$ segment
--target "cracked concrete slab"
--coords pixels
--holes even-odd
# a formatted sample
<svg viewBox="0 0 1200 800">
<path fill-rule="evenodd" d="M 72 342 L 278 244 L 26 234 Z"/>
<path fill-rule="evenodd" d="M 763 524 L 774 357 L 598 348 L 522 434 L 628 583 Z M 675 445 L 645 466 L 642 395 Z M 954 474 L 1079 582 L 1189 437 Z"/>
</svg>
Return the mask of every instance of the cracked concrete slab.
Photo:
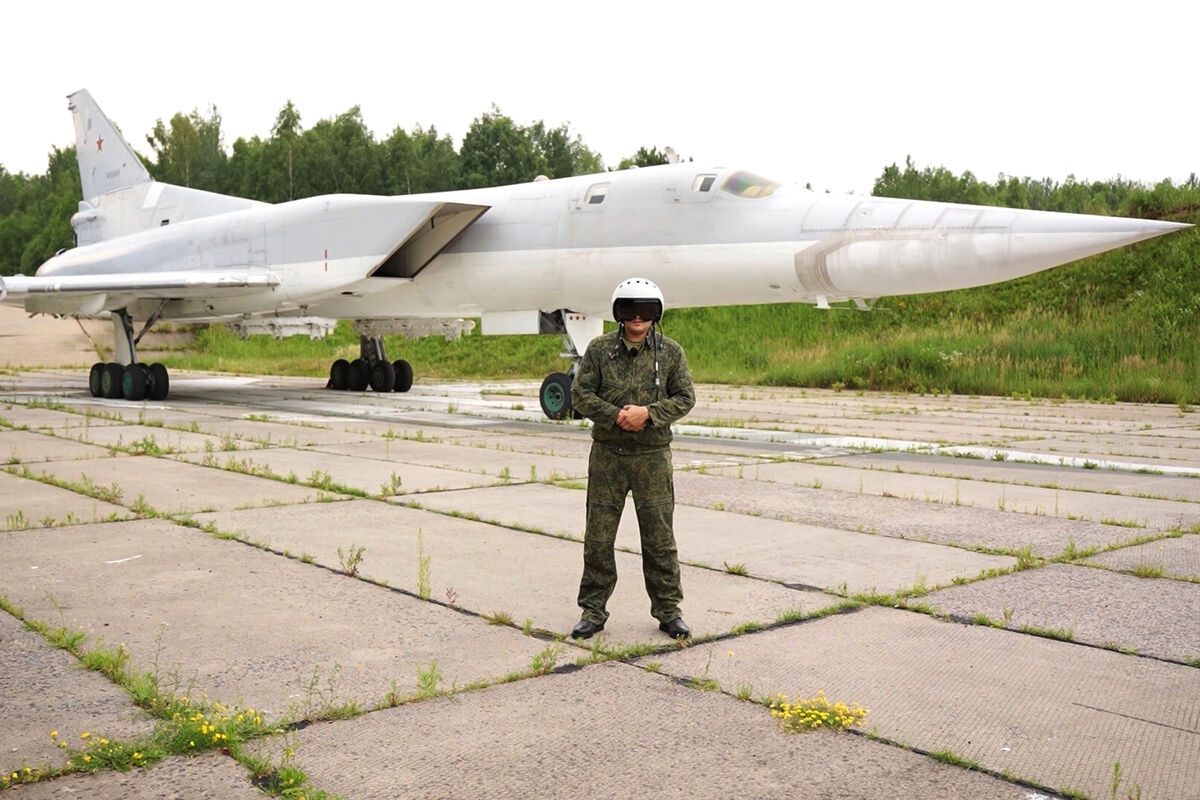
<svg viewBox="0 0 1200 800">
<path fill-rule="evenodd" d="M 728 476 L 749 477 L 754 480 L 943 504 L 991 509 L 1023 514 L 1099 522 L 1112 520 L 1158 531 L 1200 524 L 1200 503 L 1180 502 L 1149 498 L 1127 497 L 998 482 L 993 479 L 983 481 L 890 471 L 871 470 L 797 462 L 780 462 L 737 468 L 719 468 L 714 472 Z"/>
<path fill-rule="evenodd" d="M 133 671 L 158 670 L 161 686 L 178 680 L 178 688 L 232 706 L 253 707 L 269 718 L 352 702 L 365 709 L 381 702 L 394 685 L 401 695 L 415 690 L 417 672 L 436 662 L 445 689 L 524 670 L 546 643 L 396 592 L 159 519 L 8 534 L 6 557 L 13 565 L 39 564 L 37 572 L 24 569 L 5 581 L 4 593 L 30 617 L 86 633 L 85 647 L 125 645 Z"/>
<path fill-rule="evenodd" d="M 12 466 L 62 460 L 76 460 L 109 456 L 108 448 L 29 431 L 4 429 L 0 429 L 0 463 Z"/>
<path fill-rule="evenodd" d="M 1148 469 L 1173 466 L 1195 468 L 1200 461 L 1200 442 L 1173 437 L 1169 440 L 1157 439 L 1141 436 L 1109 436 L 1094 437 L 1063 437 L 1038 440 L 1034 448 L 1027 448 L 1051 458 L 1076 458 L 1099 463 L 1105 461 L 1135 461 L 1144 462 Z"/>
<path fill-rule="evenodd" d="M 367 500 L 299 507 L 295 506 L 197 515 L 198 521 L 336 570 L 343 570 L 346 556 L 356 547 L 364 548 L 358 568 L 360 575 L 418 595 L 421 556 L 427 558 L 429 592 L 434 600 L 481 615 L 503 615 L 519 626 L 528 621 L 532 627 L 566 635 L 581 614 L 575 602 L 582 565 L 582 548 L 580 543 L 501 528 L 485 523 Z M 771 624 L 778 616 L 801 610 L 809 614 L 838 600 L 818 592 L 793 590 L 774 583 L 684 565 L 682 572 L 685 617 L 697 636 L 723 634 L 744 623 Z M 649 614 L 649 602 L 642 584 L 640 556 L 617 553 L 619 581 L 609 604 L 610 619 L 602 638 L 610 648 L 641 642 L 664 645 L 667 641 Z"/>
<path fill-rule="evenodd" d="M 370 432 L 353 432 L 342 427 L 332 427 L 324 422 L 318 424 L 290 423 L 272 418 L 265 419 L 223 418 L 207 418 L 195 422 L 199 431 L 221 438 L 217 448 L 222 450 L 222 445 L 228 442 L 236 444 L 239 449 L 255 449 L 263 447 L 289 447 L 293 448 L 375 441 L 379 438 Z"/>
<path fill-rule="evenodd" d="M 1200 662 L 1200 593 L 1196 584 L 1157 578 L 1142 578 L 1079 565 L 1049 564 L 1040 568 L 1023 571 L 968 585 L 954 586 L 931 593 L 925 599 L 933 609 L 966 620 L 979 614 L 1015 630 L 1029 628 L 1067 637 L 1078 642 L 1183 662 Z"/>
<path fill-rule="evenodd" d="M 1145 497 L 1152 500 L 1163 499 L 1200 503 L 1200 480 L 1191 477 L 1116 470 L 1084 469 L 1046 464 L 985 461 L 978 459 L 911 453 L 872 453 L 841 456 L 827 461 L 835 465 L 883 471 L 900 471 L 975 480 L 983 480 L 1038 487 L 1090 492 L 1130 497 Z"/>
<path fill-rule="evenodd" d="M 23 800 L 54 800 L 66 796 L 82 796 L 94 800 L 203 800 L 261 800 L 263 793 L 251 783 L 249 771 L 231 757 L 220 754 L 204 754 L 190 757 L 174 756 L 150 767 L 121 772 L 117 771 L 69 775 L 11 790 Z"/>
<path fill-rule="evenodd" d="M 800 791 L 808 797 L 859 798 L 895 796 L 900 786 L 904 796 L 953 800 L 964 797 L 1015 800 L 1023 795 L 1010 784 L 992 777 L 956 769 L 906 751 L 849 735 L 817 734 L 800 736 L 783 733 L 765 708 L 717 693 L 696 691 L 628 665 L 609 663 L 574 672 L 489 688 L 476 696 L 445 697 L 385 711 L 343 724 L 311 726 L 295 735 L 296 758 L 303 763 L 315 786 L 342 796 L 433 798 L 451 797 L 704 798 L 769 798 Z M 487 707 L 486 720 L 479 716 L 479 706 Z M 280 744 L 261 743 L 269 752 Z"/>
<path fill-rule="evenodd" d="M 1135 572 L 1147 577 L 1171 577 L 1200 582 L 1200 535 L 1194 533 L 1159 540 L 1090 556 L 1084 559 L 1084 563 L 1094 563 L 1122 571 Z"/>
<path fill-rule="evenodd" d="M 921 614 L 885 608 L 871 608 L 767 631 L 748 639 L 707 644 L 659 657 L 662 671 L 680 679 L 709 676 L 728 692 L 749 685 L 756 696 L 781 693 L 794 700 L 812 697 L 820 690 L 832 701 L 857 703 L 870 710 L 863 728 L 883 738 L 926 752 L 948 752 L 1000 774 L 1010 775 L 1057 791 L 1073 791 L 1096 797 L 1109 795 L 1114 761 L 1122 765 L 1125 789 L 1149 797 L 1188 797 L 1200 783 L 1200 685 L 1194 668 L 985 627 L 943 622 Z"/>
<path fill-rule="evenodd" d="M 61 411 L 15 403 L 4 405 L 0 412 L 6 427 L 16 428 L 45 433 L 68 439 L 76 439 L 94 429 L 116 426 L 127 424 L 119 418 L 112 418 L 104 412 L 82 406 L 74 411 Z"/>
<path fill-rule="evenodd" d="M 683 472 L 675 475 L 676 502 L 712 508 L 717 502 L 726 511 L 793 522 L 869 533 L 927 543 L 1016 553 L 1027 547 L 1040 557 L 1056 557 L 1072 546 L 1079 550 L 1128 544 L 1142 534 L 1140 530 L 1088 521 L 1013 513 L 999 510 L 845 492 L 830 489 L 769 484 L 769 490 L 752 480 Z"/>
<path fill-rule="evenodd" d="M 67 763 L 67 755 L 51 739 L 50 732 L 56 732 L 59 740 L 79 749 L 84 749 L 80 734 L 89 733 L 115 740 L 147 735 L 153 730 L 153 721 L 133 704 L 127 693 L 100 674 L 84 669 L 70 653 L 52 646 L 40 635 L 28 629 L 15 617 L 0 612 L 0 714 L 2 737 L 0 747 L 0 774 L 9 774 L 22 768 L 59 767 Z M 58 627 L 59 621 L 52 616 L 44 621 L 52 629 Z"/>
<path fill-rule="evenodd" d="M 272 482 L 281 487 L 290 487 L 289 479 L 318 484 L 326 480 L 331 485 L 346 486 L 371 495 L 388 494 L 400 495 L 481 486 L 499 482 L 500 478 L 482 473 L 473 473 L 461 470 L 420 466 L 399 461 L 363 458 L 313 450 L 286 448 L 264 448 L 256 450 L 198 455 L 186 454 L 176 457 L 182 461 L 211 464 L 219 470 L 232 470 L 252 473 L 262 471 L 280 477 Z"/>
<path fill-rule="evenodd" d="M 195 465 L 181 460 L 141 455 L 131 457 L 49 463 L 31 466 L 31 473 L 49 475 L 64 481 L 80 483 L 89 480 L 97 486 L 119 489 L 122 503 L 133 504 L 139 497 L 158 513 L 179 514 L 209 510 L 281 503 L 303 503 L 318 499 L 319 490 L 224 470 Z"/>
<path fill-rule="evenodd" d="M 222 440 L 216 436 L 164 427 L 135 424 L 126 424 L 93 428 L 77 434 L 80 440 L 106 448 L 123 449 L 141 452 L 160 453 L 218 451 L 222 449 Z"/>
<path fill-rule="evenodd" d="M 754 576 L 788 584 L 851 592 L 890 592 L 922 583 L 937 585 L 950 582 L 956 577 L 973 577 L 985 570 L 1011 566 L 1015 559 L 852 531 L 830 529 L 762 517 L 734 515 L 729 512 L 678 505 L 674 517 L 677 543 L 681 560 L 718 569 L 738 565 Z M 441 494 L 421 498 L 418 502 L 425 507 L 471 514 L 509 524 L 526 523 L 548 532 L 582 539 L 586 499 L 582 491 L 553 487 L 513 486 Z M 639 551 L 636 516 L 630 499 L 618 530 L 618 544 Z"/>
<path fill-rule="evenodd" d="M 507 476 L 512 480 L 557 480 L 579 478 L 587 475 L 587 459 L 535 454 L 511 449 L 481 447 L 474 444 L 458 445 L 410 440 L 392 440 L 342 445 L 326 445 L 312 448 L 317 451 L 371 460 L 387 461 L 487 474 L 499 477 Z"/>
<path fill-rule="evenodd" d="M 123 519 L 132 515 L 126 508 L 32 479 L 0 471 L 0 506 L 4 516 L 0 518 L 0 531 L 8 530 L 39 529 L 53 526 L 97 522 L 112 519 Z"/>
</svg>

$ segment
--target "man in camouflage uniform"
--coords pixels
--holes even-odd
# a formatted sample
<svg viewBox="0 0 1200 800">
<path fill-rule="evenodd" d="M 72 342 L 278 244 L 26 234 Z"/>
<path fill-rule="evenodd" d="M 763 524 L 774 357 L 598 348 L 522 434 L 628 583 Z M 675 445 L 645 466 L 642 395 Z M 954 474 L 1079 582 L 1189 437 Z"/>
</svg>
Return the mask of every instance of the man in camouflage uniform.
<svg viewBox="0 0 1200 800">
<path fill-rule="evenodd" d="M 696 401 L 683 348 L 654 328 L 664 309 L 661 291 L 650 281 L 636 277 L 620 284 L 613 296 L 613 313 L 620 324 L 617 331 L 599 336 L 589 344 L 571 387 L 572 408 L 593 423 L 588 479 L 584 563 L 578 601 L 583 613 L 571 636 L 586 639 L 603 629 L 609 613 L 605 609 L 617 581 L 614 542 L 627 494 L 632 491 L 640 532 L 645 587 L 651 599 L 651 613 L 663 631 L 674 638 L 687 638 L 691 632 L 680 616 L 682 593 L 673 524 L 674 499 L 670 425 L 690 411 Z"/>
</svg>

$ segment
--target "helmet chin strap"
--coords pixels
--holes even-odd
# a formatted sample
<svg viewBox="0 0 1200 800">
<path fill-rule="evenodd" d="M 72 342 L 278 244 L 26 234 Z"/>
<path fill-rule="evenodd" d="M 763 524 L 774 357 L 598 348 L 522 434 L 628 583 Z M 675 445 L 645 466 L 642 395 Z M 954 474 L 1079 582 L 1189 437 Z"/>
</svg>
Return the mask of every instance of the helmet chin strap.
<svg viewBox="0 0 1200 800">
<path fill-rule="evenodd" d="M 652 321 L 649 333 L 650 341 L 650 347 L 654 360 L 654 385 L 656 389 L 656 398 L 657 396 L 657 391 L 661 386 L 659 368 L 659 351 L 662 346 L 662 332 L 658 325 L 657 321 Z M 654 335 L 657 328 L 658 338 L 657 347 L 655 344 Z"/>
</svg>

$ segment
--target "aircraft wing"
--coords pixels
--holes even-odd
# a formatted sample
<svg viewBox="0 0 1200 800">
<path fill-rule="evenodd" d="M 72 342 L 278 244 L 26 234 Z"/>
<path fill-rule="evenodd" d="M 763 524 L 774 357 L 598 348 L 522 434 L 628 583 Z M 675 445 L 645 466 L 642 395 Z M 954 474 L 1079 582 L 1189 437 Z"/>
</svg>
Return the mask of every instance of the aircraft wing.
<svg viewBox="0 0 1200 800">
<path fill-rule="evenodd" d="M 37 299 L 39 305 L 53 306 L 54 313 L 92 315 L 104 307 L 106 298 L 111 295 L 140 298 L 175 298 L 206 297 L 215 292 L 251 288 L 268 289 L 279 285 L 280 277 L 265 268 L 238 268 L 50 276 L 14 276 L 0 277 L 0 302 L 11 304 L 24 304 L 31 299 Z"/>
<path fill-rule="evenodd" d="M 0 298 L 23 298 L 28 295 L 56 293 L 86 293 L 107 292 L 132 293 L 142 297 L 187 297 L 225 288 L 263 288 L 279 285 L 280 278 L 271 271 L 259 268 L 236 269 L 196 270 L 52 276 L 16 276 L 0 277 Z"/>
</svg>

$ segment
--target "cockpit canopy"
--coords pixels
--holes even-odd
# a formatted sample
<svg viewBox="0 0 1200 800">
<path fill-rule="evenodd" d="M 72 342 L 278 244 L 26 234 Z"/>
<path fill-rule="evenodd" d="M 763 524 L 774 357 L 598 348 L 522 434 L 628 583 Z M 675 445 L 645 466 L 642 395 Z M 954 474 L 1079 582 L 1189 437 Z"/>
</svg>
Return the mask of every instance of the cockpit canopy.
<svg viewBox="0 0 1200 800">
<path fill-rule="evenodd" d="M 756 174 L 742 170 L 729 174 L 722 183 L 720 189 L 726 192 L 745 198 L 761 198 L 771 195 L 781 184 L 771 181 Z"/>
</svg>

